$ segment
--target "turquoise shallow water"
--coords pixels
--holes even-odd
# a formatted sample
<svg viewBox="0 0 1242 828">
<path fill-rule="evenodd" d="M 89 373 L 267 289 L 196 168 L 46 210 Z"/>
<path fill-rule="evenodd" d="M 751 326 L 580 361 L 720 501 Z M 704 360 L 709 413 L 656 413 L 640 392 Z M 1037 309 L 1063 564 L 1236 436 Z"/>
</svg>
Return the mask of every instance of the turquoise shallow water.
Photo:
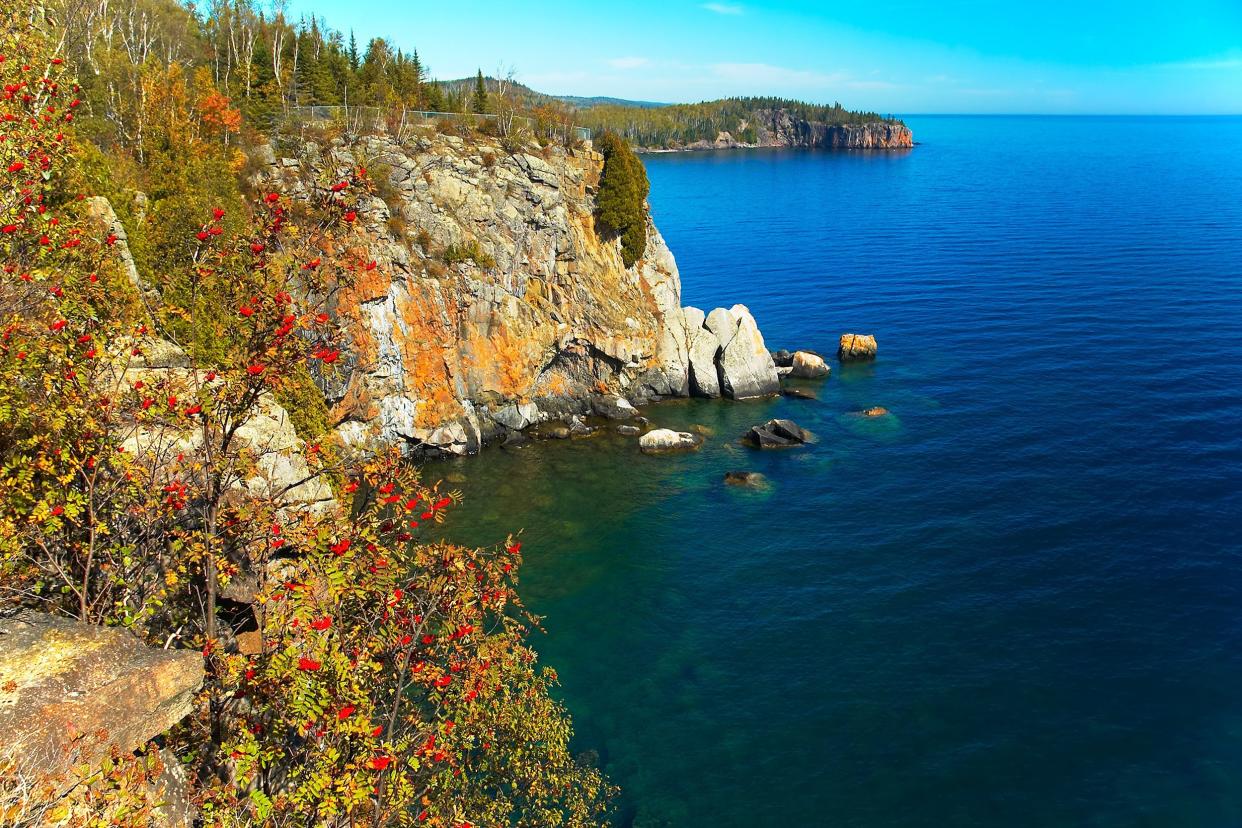
<svg viewBox="0 0 1242 828">
<path fill-rule="evenodd" d="M 684 302 L 706 308 L 742 301 L 753 310 L 770 345 L 831 349 L 844 330 L 875 332 L 881 357 L 874 365 L 836 368 L 813 401 L 667 403 L 647 411 L 661 426 L 705 425 L 715 433 L 700 454 L 648 459 L 620 436 L 547 445 L 427 468 L 430 475 L 451 475 L 468 498 L 447 529 L 458 540 L 487 543 L 524 528 L 524 596 L 549 629 L 535 644 L 560 673 L 579 739 L 625 790 L 621 823 L 643 826 L 1235 826 L 1242 821 L 1242 160 L 1242 118 L 909 118 L 920 146 L 908 154 L 765 152 L 648 156 L 652 207 L 683 272 Z M 819 443 L 798 451 L 756 454 L 732 442 L 745 427 L 779 413 L 818 433 Z M 724 487 L 719 478 L 731 468 L 763 471 L 772 487 L 758 494 Z M 862 421 L 849 413 L 874 404 L 891 409 L 891 418 Z"/>
</svg>

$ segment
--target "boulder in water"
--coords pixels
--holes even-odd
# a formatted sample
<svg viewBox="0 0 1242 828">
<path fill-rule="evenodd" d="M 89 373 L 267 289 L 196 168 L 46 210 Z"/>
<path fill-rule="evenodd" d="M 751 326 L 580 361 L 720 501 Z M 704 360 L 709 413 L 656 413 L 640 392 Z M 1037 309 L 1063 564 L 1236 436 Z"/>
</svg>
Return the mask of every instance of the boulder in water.
<svg viewBox="0 0 1242 828">
<path fill-rule="evenodd" d="M 864 335 L 848 333 L 842 335 L 839 342 L 838 359 L 842 362 L 875 360 L 878 348 L 875 335 Z"/>
<path fill-rule="evenodd" d="M 702 439 L 694 434 L 686 432 L 678 432 L 668 429 L 655 429 L 643 435 L 639 441 L 640 450 L 646 453 L 662 453 L 697 449 L 702 444 Z"/>
<path fill-rule="evenodd" d="M 776 351 L 772 352 L 772 356 L 774 363 L 777 368 L 790 368 L 793 363 L 793 353 L 786 349 L 781 349 Z"/>
<path fill-rule="evenodd" d="M 593 411 L 599 416 L 613 420 L 625 420 L 634 417 L 637 413 L 635 407 L 625 398 L 615 395 L 602 395 L 593 398 L 591 402 Z"/>
<path fill-rule="evenodd" d="M 734 321 L 733 333 L 722 347 L 719 363 L 722 393 L 733 399 L 747 399 L 771 395 L 779 392 L 779 380 L 773 360 L 765 345 L 761 334 L 753 317 L 744 305 L 735 305 L 725 313 Z M 709 327 L 714 320 L 710 316 L 708 321 Z"/>
<path fill-rule="evenodd" d="M 818 354 L 806 351 L 798 351 L 793 355 L 791 365 L 791 376 L 806 379 L 817 379 L 829 376 L 830 368 Z"/>
<path fill-rule="evenodd" d="M 788 419 L 772 419 L 762 425 L 752 427 L 742 438 L 744 442 L 759 448 L 777 448 L 790 447 L 807 443 L 812 439 L 812 435 Z"/>
</svg>

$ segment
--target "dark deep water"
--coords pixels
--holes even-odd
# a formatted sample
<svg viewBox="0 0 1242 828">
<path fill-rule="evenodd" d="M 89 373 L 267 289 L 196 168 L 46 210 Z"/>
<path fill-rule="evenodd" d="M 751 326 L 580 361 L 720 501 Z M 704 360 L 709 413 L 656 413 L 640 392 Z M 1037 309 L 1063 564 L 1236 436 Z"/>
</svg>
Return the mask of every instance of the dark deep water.
<svg viewBox="0 0 1242 828">
<path fill-rule="evenodd" d="M 641 826 L 1242 826 L 1242 118 L 911 118 L 917 149 L 899 154 L 763 151 L 647 156 L 655 216 L 681 266 L 685 305 L 749 305 L 770 345 L 831 351 L 840 332 L 875 332 L 881 349 L 875 365 L 834 369 L 815 402 L 671 403 L 648 410 L 658 425 L 706 424 L 716 432 L 699 455 L 645 458 L 624 437 L 551 444 L 428 469 L 457 479 L 469 498 L 448 528 L 456 539 L 486 543 L 524 527 L 524 596 L 549 629 L 535 644 L 560 672 L 582 749 L 596 749 L 608 774 L 625 789 L 623 822 Z M 731 443 L 745 427 L 779 412 L 818 433 L 822 441 L 804 450 L 759 455 Z M 774 485 L 761 495 L 724 488 L 719 478 L 728 469 L 762 470 Z M 885 420 L 861 421 L 848 413 L 875 404 L 893 410 Z"/>
</svg>

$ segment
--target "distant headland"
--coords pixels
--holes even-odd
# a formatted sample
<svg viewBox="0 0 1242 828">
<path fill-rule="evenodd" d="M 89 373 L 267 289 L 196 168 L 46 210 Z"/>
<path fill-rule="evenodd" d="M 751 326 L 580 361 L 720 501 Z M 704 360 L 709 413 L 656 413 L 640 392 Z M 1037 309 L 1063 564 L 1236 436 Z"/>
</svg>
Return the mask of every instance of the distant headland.
<svg viewBox="0 0 1242 828">
<path fill-rule="evenodd" d="M 731 98 L 694 104 L 679 104 L 659 107 L 605 104 L 577 110 L 577 120 L 594 130 L 612 129 L 642 151 L 653 152 L 768 147 L 792 147 L 838 149 L 909 149 L 915 144 L 909 128 L 899 120 L 874 113 L 847 110 L 838 103 L 829 106 L 771 97 Z"/>
</svg>

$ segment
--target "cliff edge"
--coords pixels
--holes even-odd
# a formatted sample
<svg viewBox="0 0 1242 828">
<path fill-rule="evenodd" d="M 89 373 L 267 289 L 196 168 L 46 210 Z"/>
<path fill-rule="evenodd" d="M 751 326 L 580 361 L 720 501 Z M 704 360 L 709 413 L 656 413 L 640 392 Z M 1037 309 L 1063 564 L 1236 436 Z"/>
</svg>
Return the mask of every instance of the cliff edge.
<svg viewBox="0 0 1242 828">
<path fill-rule="evenodd" d="M 753 318 L 742 305 L 710 314 L 681 307 L 681 287 L 675 259 L 649 217 L 646 253 L 629 269 L 622 262 L 619 240 L 600 237 L 595 224 L 595 199 L 604 161 L 595 150 L 553 147 L 509 153 L 493 138 L 432 134 L 403 142 L 376 136 L 301 146 L 297 157 L 268 156 L 264 174 L 296 198 L 362 165 L 377 184 L 377 194 L 363 197 L 358 214 L 374 264 L 337 296 L 335 311 L 349 337 L 337 369 L 319 378 L 339 436 L 348 445 L 399 444 L 415 452 L 470 453 L 514 430 L 588 411 L 599 396 L 619 396 L 637 402 L 671 396 L 759 396 L 777 390 L 776 373 Z"/>
</svg>

